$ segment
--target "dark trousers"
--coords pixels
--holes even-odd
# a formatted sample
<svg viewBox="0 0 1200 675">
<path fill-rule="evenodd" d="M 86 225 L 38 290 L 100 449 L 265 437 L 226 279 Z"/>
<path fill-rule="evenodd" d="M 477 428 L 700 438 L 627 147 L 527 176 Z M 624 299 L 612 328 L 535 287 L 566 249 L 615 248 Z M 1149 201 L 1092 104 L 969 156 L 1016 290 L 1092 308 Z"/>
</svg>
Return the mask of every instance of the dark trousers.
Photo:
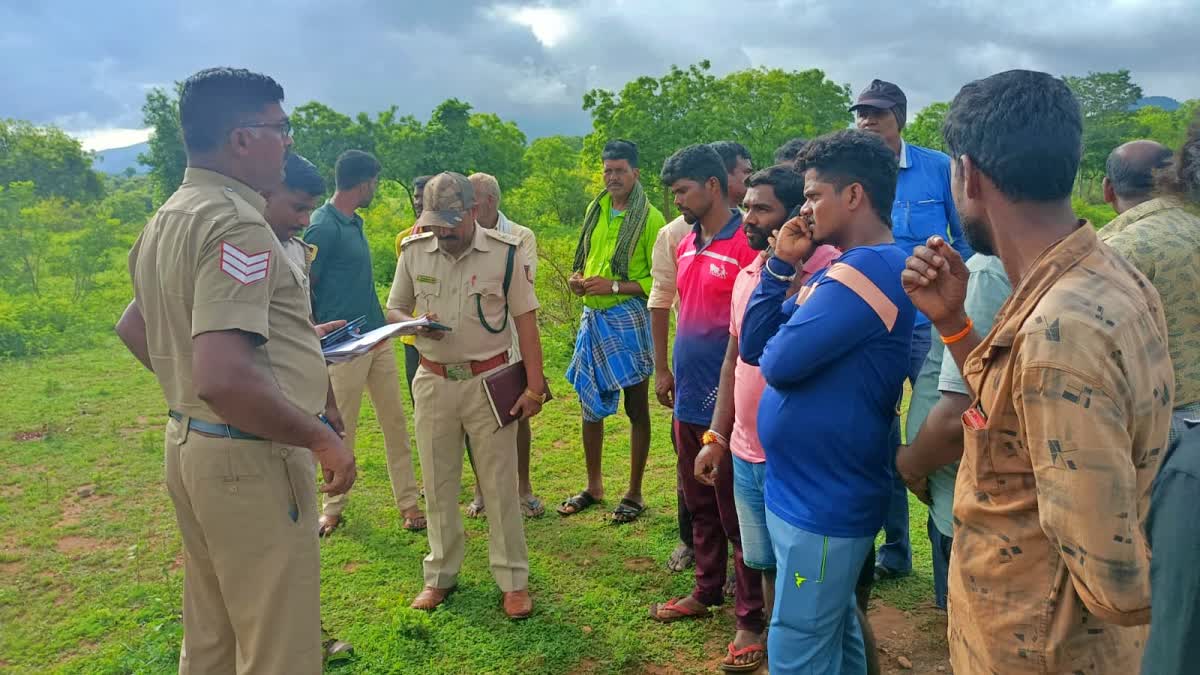
<svg viewBox="0 0 1200 675">
<path fill-rule="evenodd" d="M 765 622 L 761 572 L 744 566 L 739 528 L 734 498 L 732 461 L 722 461 L 716 481 L 716 488 L 701 484 L 694 476 L 695 459 L 702 447 L 701 438 L 707 427 L 674 420 L 677 454 L 677 480 L 683 491 L 686 504 L 691 515 L 693 544 L 696 564 L 693 597 L 708 607 L 723 603 L 728 559 L 728 543 L 733 545 L 735 570 L 735 614 L 737 629 L 762 632 Z"/>
<path fill-rule="evenodd" d="M 931 543 L 935 597 L 935 605 L 944 611 L 947 607 L 948 583 L 948 572 L 953 538 L 942 534 L 936 527 L 931 516 L 927 521 L 927 528 L 929 539 Z"/>
<path fill-rule="evenodd" d="M 410 395 L 410 400 L 412 400 L 412 383 L 420 363 L 420 354 L 414 345 L 404 344 L 405 366 L 406 378 Z"/>
<path fill-rule="evenodd" d="M 677 521 L 679 532 L 679 538 L 682 543 L 690 549 L 693 545 L 692 519 L 687 507 L 682 485 L 677 476 Z M 678 459 L 678 450 L 674 432 L 671 435 L 671 441 L 673 449 Z M 674 425 L 674 416 L 672 419 Z"/>
</svg>

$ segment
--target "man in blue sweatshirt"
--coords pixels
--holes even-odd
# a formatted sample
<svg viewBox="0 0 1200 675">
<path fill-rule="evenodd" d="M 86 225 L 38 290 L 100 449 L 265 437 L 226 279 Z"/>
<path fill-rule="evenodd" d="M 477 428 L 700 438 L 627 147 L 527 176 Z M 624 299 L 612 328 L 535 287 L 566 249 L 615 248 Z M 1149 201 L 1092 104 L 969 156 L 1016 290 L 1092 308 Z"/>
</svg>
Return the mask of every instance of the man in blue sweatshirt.
<svg viewBox="0 0 1200 675">
<path fill-rule="evenodd" d="M 966 261 L 973 253 L 964 237 L 950 190 L 950 159 L 945 153 L 905 143 L 901 135 L 906 123 L 907 99 L 903 91 L 895 84 L 875 79 L 860 94 L 850 110 L 855 116 L 858 128 L 881 137 L 899 161 L 899 171 L 891 216 L 895 244 L 908 254 L 933 235 L 943 236 Z M 892 486 L 892 496 L 885 524 L 885 543 L 880 547 L 874 573 L 876 580 L 906 576 L 912 569 L 907 490 L 898 476 Z M 907 375 L 911 385 L 915 385 L 931 343 L 930 322 L 918 312 L 915 323 Z M 899 443 L 899 424 L 897 419 L 894 439 Z M 907 436 L 913 438 L 917 430 L 909 426 Z"/>
<path fill-rule="evenodd" d="M 797 160 L 796 169 L 804 174 L 806 202 L 798 217 L 787 222 L 773 240 L 773 250 L 745 312 L 739 348 L 744 362 L 759 366 L 767 384 L 758 409 L 758 432 L 767 458 L 765 485 L 767 523 L 777 562 L 777 590 L 768 641 L 772 672 L 866 673 L 866 656 L 854 593 L 857 579 L 887 512 L 893 478 L 892 420 L 906 375 L 915 311 L 898 280 L 908 254 L 893 243 L 889 205 L 893 202 L 898 165 L 893 153 L 878 136 L 860 131 L 839 131 L 814 140 Z M 814 275 L 796 296 L 785 299 L 796 270 L 820 244 L 830 244 L 845 251 L 830 267 Z"/>
</svg>

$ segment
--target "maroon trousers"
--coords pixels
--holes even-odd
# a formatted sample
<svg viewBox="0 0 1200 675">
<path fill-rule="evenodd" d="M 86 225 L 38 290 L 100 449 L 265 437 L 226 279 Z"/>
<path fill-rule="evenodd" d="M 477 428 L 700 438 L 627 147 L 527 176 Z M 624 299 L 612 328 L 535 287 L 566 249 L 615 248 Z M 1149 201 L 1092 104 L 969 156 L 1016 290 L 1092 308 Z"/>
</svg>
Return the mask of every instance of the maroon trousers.
<svg viewBox="0 0 1200 675">
<path fill-rule="evenodd" d="M 732 460 L 727 457 L 720 465 L 715 488 L 702 484 L 694 476 L 695 461 L 702 447 L 701 437 L 707 428 L 676 420 L 674 426 L 677 454 L 678 483 L 682 488 L 686 505 L 692 516 L 693 547 L 695 554 L 695 585 L 692 595 L 698 601 L 708 606 L 721 605 L 724 600 L 723 588 L 726 580 L 729 544 L 733 545 L 736 576 L 735 611 L 737 629 L 760 632 L 765 628 L 764 603 L 761 571 L 744 566 L 739 528 L 734 498 Z"/>
</svg>

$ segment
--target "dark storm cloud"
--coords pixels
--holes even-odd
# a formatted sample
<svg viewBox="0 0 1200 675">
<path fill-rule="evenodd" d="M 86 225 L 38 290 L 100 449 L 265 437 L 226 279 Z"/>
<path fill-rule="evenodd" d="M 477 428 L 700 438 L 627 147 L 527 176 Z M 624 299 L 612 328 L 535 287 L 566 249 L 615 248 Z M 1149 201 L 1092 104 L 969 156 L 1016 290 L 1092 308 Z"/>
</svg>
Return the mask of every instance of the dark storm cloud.
<svg viewBox="0 0 1200 675">
<path fill-rule="evenodd" d="M 822 68 L 832 79 L 858 90 L 874 76 L 896 81 L 908 92 L 912 112 L 932 101 L 949 99 L 964 82 L 1011 67 L 1037 68 L 1064 75 L 1128 67 L 1147 93 L 1186 98 L 1200 96 L 1200 79 L 1193 39 L 1200 27 L 1200 4 L 1190 0 L 961 3 L 926 0 L 908 3 L 858 3 L 780 0 L 661 2 L 617 0 L 545 3 L 448 0 L 393 2 L 382 0 L 215 0 L 192 4 L 118 1 L 3 4 L 0 8 L 0 116 L 56 123 L 70 129 L 141 126 L 140 107 L 147 88 L 168 85 L 201 68 L 217 64 L 240 65 L 273 74 L 286 88 L 290 105 L 316 99 L 347 113 L 380 111 L 390 105 L 423 119 L 443 99 L 454 96 L 518 122 L 529 135 L 586 132 L 589 120 L 580 107 L 582 94 L 592 87 L 615 88 L 634 77 L 709 58 L 718 74 L 745 67 Z M 563 30 L 537 35 L 520 9 L 558 9 Z"/>
</svg>

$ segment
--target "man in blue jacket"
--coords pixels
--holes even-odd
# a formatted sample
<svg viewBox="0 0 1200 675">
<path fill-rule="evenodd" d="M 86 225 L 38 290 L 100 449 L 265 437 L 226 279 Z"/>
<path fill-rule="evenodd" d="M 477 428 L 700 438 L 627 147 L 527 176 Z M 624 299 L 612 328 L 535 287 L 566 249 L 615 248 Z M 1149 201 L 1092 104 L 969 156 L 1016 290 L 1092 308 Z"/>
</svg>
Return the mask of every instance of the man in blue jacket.
<svg viewBox="0 0 1200 675">
<path fill-rule="evenodd" d="M 898 280 L 908 254 L 893 244 L 888 206 L 893 202 L 898 165 L 887 146 L 875 135 L 847 129 L 813 140 L 795 163 L 804 176 L 806 202 L 798 218 L 787 221 L 773 240 L 773 255 L 767 259 L 744 316 L 739 346 L 744 362 L 759 366 L 767 384 L 758 407 L 758 433 L 767 458 L 765 484 L 766 520 L 777 563 L 777 586 L 767 645 L 772 672 L 838 674 L 867 673 L 867 656 L 855 596 L 856 582 L 889 506 L 895 446 L 890 437 L 895 402 L 901 395 L 915 312 Z M 820 244 L 831 244 L 844 252 L 831 266 L 814 275 L 795 296 L 787 297 L 796 272 Z"/>
<path fill-rule="evenodd" d="M 907 99 L 903 91 L 895 84 L 875 79 L 860 94 L 850 111 L 855 114 L 857 128 L 879 135 L 898 158 L 899 172 L 891 215 L 895 244 L 909 254 L 934 234 L 944 237 L 966 261 L 973 253 L 963 235 L 950 190 L 950 158 L 942 152 L 905 143 L 901 135 L 906 123 Z M 885 525 L 885 544 L 880 547 L 874 575 L 876 579 L 907 576 L 912 570 L 907 491 L 898 474 L 892 488 L 892 496 Z M 930 322 L 918 312 L 915 322 L 907 375 L 911 385 L 915 384 L 931 344 Z M 908 437 L 915 437 L 916 429 L 909 428 Z M 896 441 L 900 443 L 897 420 Z"/>
</svg>

